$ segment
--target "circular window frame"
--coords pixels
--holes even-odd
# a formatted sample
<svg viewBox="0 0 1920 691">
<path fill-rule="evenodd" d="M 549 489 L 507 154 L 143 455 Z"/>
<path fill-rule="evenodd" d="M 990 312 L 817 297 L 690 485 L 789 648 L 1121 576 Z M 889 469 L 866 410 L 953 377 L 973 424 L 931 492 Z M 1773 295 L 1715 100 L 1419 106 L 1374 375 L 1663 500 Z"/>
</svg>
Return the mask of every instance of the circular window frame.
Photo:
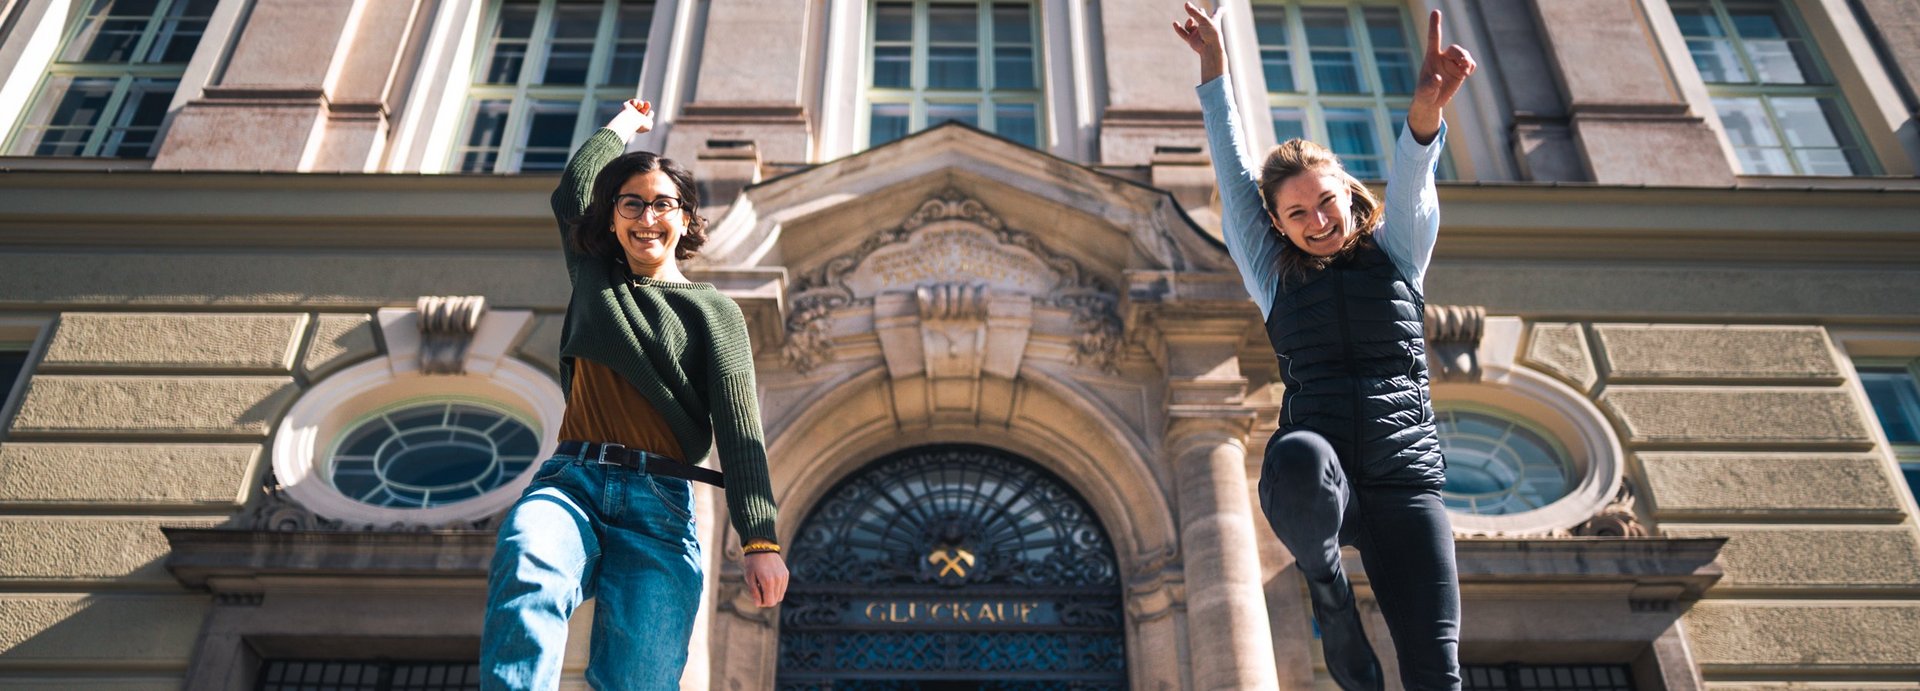
<svg viewBox="0 0 1920 691">
<path fill-rule="evenodd" d="M 1523 367 L 1483 362 L 1482 379 L 1474 382 L 1432 382 L 1434 409 L 1463 409 L 1495 414 L 1537 432 L 1565 453 L 1575 475 L 1569 477 L 1569 493 L 1539 508 L 1519 513 L 1484 515 L 1447 510 L 1456 534 L 1544 535 L 1573 528 L 1595 516 L 1616 496 L 1623 482 L 1624 450 L 1606 416 L 1589 398 L 1559 380 Z"/>
<path fill-rule="evenodd" d="M 487 375 L 424 375 L 417 372 L 396 372 L 384 357 L 347 368 L 323 380 L 302 395 L 283 418 L 275 435 L 272 468 L 287 497 L 318 515 L 356 525 L 442 525 L 479 520 L 509 508 L 531 481 L 533 468 L 553 454 L 564 408 L 564 396 L 552 377 L 527 364 L 503 357 Z M 326 465 L 341 436 L 374 413 L 410 403 L 432 400 L 460 400 L 506 411 L 533 428 L 541 443 L 535 461 L 526 472 L 476 497 L 445 505 L 422 508 L 379 507 L 350 498 L 333 486 Z"/>
</svg>

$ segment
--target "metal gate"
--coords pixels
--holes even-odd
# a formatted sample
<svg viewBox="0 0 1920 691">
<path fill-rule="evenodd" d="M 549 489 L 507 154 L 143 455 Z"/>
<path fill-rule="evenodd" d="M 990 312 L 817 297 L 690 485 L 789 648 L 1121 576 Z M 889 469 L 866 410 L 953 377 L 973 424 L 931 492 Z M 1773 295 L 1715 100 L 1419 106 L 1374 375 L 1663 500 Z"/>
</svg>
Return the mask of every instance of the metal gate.
<svg viewBox="0 0 1920 691">
<path fill-rule="evenodd" d="M 778 687 L 781 691 L 870 690 L 1121 690 L 1127 685 L 1121 590 L 1111 543 L 1084 501 L 1063 483 L 1024 459 L 984 446 L 946 445 L 912 449 L 883 458 L 840 483 L 806 518 L 791 549 L 793 579 L 781 617 Z"/>
</svg>

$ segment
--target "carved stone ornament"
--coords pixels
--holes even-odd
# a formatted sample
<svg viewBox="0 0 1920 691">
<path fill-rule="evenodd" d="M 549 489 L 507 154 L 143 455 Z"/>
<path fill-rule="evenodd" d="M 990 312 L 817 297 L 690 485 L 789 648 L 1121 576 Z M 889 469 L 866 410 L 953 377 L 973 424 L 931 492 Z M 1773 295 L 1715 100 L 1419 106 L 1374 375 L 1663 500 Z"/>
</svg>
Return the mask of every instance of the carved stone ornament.
<svg viewBox="0 0 1920 691">
<path fill-rule="evenodd" d="M 1426 305 L 1423 314 L 1424 336 L 1429 348 L 1429 365 L 1435 379 L 1442 381 L 1478 381 L 1482 375 L 1477 355 L 1485 324 L 1485 308 L 1478 306 L 1454 306 Z"/>
<path fill-rule="evenodd" d="M 787 364 L 804 373 L 832 358 L 830 326 L 832 312 L 845 308 L 872 307 L 877 295 L 904 291 L 917 297 L 924 320 L 984 319 L 986 307 L 997 295 L 1025 295 L 1033 304 L 1070 311 L 1078 335 L 1073 361 L 1112 372 L 1121 344 L 1121 322 L 1117 310 L 1117 291 L 1069 257 L 1051 251 L 1030 233 L 1011 228 L 980 202 L 952 189 L 927 200 L 899 226 L 874 233 L 852 251 L 831 259 L 797 278 L 792 289 L 792 308 L 786 323 L 788 338 L 782 354 Z"/>
<path fill-rule="evenodd" d="M 422 296 L 417 300 L 418 322 L 422 338 L 419 353 L 419 365 L 421 373 L 432 375 L 443 374 L 456 375 L 464 373 L 467 350 L 486 310 L 485 296 Z"/>
<path fill-rule="evenodd" d="M 1643 524 L 1638 521 L 1635 511 L 1635 497 L 1631 480 L 1623 480 L 1619 491 L 1614 500 L 1588 520 L 1572 529 L 1571 536 L 1580 537 L 1648 537 L 1652 532 Z"/>
</svg>

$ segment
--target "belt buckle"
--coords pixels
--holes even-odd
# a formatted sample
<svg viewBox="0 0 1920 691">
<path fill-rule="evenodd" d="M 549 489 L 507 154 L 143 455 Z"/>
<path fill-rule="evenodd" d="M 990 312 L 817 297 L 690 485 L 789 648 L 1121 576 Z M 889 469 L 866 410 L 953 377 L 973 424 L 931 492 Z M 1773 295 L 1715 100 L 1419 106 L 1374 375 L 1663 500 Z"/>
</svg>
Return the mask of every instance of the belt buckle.
<svg viewBox="0 0 1920 691">
<path fill-rule="evenodd" d="M 601 464 L 609 464 L 608 457 L 609 450 L 614 450 L 618 454 L 623 455 L 627 448 L 623 444 L 615 443 L 604 443 L 599 446 L 599 451 L 596 461 Z M 624 465 L 624 458 L 614 460 L 613 465 Z"/>
</svg>

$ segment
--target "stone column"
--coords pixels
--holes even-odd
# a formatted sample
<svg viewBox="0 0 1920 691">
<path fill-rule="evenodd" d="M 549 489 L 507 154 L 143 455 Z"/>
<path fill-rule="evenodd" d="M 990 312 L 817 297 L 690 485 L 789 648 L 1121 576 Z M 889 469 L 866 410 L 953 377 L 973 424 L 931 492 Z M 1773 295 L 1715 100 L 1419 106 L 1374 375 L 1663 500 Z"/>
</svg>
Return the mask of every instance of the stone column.
<svg viewBox="0 0 1920 691">
<path fill-rule="evenodd" d="M 1176 413 L 1169 432 L 1169 450 L 1174 461 L 1184 576 L 1187 587 L 1187 615 L 1194 690 L 1229 689 L 1279 688 L 1254 530 L 1258 519 L 1250 501 L 1245 466 L 1245 437 L 1252 423 L 1252 414 L 1235 411 Z"/>
</svg>

